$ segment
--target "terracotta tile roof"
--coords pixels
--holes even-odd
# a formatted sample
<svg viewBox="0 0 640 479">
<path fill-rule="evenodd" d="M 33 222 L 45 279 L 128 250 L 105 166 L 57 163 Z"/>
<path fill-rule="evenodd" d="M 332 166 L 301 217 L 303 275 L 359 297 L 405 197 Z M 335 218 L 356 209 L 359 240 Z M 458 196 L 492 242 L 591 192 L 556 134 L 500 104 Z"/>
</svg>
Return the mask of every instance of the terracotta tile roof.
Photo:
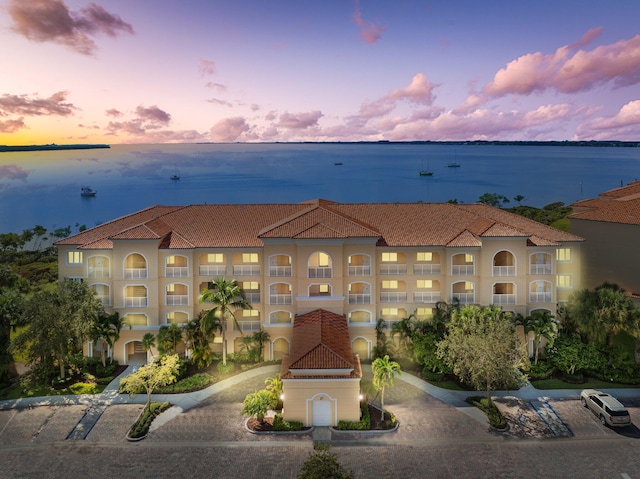
<svg viewBox="0 0 640 479">
<path fill-rule="evenodd" d="M 460 205 L 445 203 L 363 203 L 343 204 L 320 199 L 296 204 L 228 204 L 175 206 L 155 206 L 79 233 L 59 241 L 56 245 L 75 245 L 84 249 L 111 248 L 110 241 L 119 239 L 158 240 L 162 248 L 190 249 L 195 248 L 261 248 L 265 238 L 315 239 L 371 238 L 380 246 L 400 247 L 405 246 L 451 246 L 460 247 L 481 246 L 483 237 L 536 237 L 551 244 L 570 241 L 583 241 L 580 237 L 549 227 L 520 216 L 482 204 Z"/>
<path fill-rule="evenodd" d="M 347 320 L 345 316 L 336 314 L 322 309 L 320 309 L 301 315 L 297 315 L 294 321 L 290 355 L 283 359 L 281 374 L 282 379 L 294 377 L 290 370 L 301 369 L 309 370 L 318 369 L 344 369 L 349 371 L 338 377 L 361 377 L 361 371 L 358 356 L 354 356 L 351 346 Z"/>
<path fill-rule="evenodd" d="M 636 181 L 624 187 L 614 189 L 601 194 L 598 198 L 579 201 L 571 205 L 575 212 L 569 216 L 570 220 L 575 219 L 634 225 L 640 225 L 640 181 Z"/>
</svg>

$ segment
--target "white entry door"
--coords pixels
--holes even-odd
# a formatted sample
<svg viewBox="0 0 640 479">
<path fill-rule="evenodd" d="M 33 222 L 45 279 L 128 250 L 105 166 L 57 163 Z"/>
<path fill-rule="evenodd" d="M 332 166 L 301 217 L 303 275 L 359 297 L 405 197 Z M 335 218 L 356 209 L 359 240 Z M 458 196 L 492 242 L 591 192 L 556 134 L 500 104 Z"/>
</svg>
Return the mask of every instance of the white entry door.
<svg viewBox="0 0 640 479">
<path fill-rule="evenodd" d="M 312 426 L 329 426 L 333 425 L 331 415 L 331 402 L 327 400 L 314 400 L 312 408 Z"/>
</svg>

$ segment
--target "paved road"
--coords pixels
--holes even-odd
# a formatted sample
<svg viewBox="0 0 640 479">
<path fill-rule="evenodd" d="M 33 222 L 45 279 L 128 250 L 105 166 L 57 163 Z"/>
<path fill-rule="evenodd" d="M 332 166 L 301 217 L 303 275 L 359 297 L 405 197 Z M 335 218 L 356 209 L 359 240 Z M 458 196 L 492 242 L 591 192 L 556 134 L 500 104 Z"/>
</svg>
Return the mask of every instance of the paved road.
<svg viewBox="0 0 640 479">
<path fill-rule="evenodd" d="M 110 404 L 85 439 L 74 439 L 70 434 L 89 410 L 91 404 L 56 405 L 0 410 L 0 478 L 69 478 L 89 475 L 93 478 L 157 478 L 206 477 L 225 478 L 276 477 L 295 478 L 303 462 L 314 449 L 311 434 L 268 436 L 251 434 L 244 429 L 244 419 L 240 416 L 241 404 L 246 394 L 264 387 L 264 379 L 273 374 L 269 371 L 222 390 L 159 426 L 143 441 L 132 443 L 125 441 L 126 432 L 141 410 L 141 404 Z M 333 448 L 344 466 L 354 471 L 356 478 L 386 477 L 527 478 L 555 478 L 566 477 L 640 479 L 640 409 L 636 400 L 626 398 L 635 425 L 620 431 L 605 428 L 575 400 L 548 399 L 548 403 L 571 431 L 570 437 L 557 438 L 525 402 L 506 393 L 498 401 L 502 410 L 511 415 L 509 432 L 495 432 L 478 415 L 455 400 L 453 406 L 404 381 L 398 381 L 385 396 L 387 407 L 395 412 L 402 423 L 396 432 L 381 434 L 332 433 Z"/>
</svg>

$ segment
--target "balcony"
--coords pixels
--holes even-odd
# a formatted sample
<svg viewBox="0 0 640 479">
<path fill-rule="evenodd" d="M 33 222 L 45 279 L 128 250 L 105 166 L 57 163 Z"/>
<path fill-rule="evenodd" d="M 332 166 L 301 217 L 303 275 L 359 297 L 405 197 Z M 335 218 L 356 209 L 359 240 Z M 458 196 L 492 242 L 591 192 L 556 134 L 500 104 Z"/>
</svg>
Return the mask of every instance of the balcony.
<svg viewBox="0 0 640 479">
<path fill-rule="evenodd" d="M 166 305 L 171 306 L 181 306 L 188 305 L 189 303 L 189 299 L 188 295 L 172 294 L 167 294 L 166 297 Z"/>
<path fill-rule="evenodd" d="M 529 274 L 536 275 L 547 275 L 552 274 L 552 267 L 551 263 L 547 263 L 545 264 L 530 264 L 530 268 Z"/>
<path fill-rule="evenodd" d="M 529 295 L 529 302 L 534 303 L 548 303 L 552 302 L 552 293 L 550 292 L 530 292 Z"/>
<path fill-rule="evenodd" d="M 226 265 L 199 265 L 199 275 L 204 276 L 224 276 L 226 273 Z"/>
<path fill-rule="evenodd" d="M 431 303 L 435 303 L 441 300 L 441 295 L 439 291 L 434 291 L 430 292 L 415 292 L 413 296 L 413 302 Z"/>
<path fill-rule="evenodd" d="M 516 305 L 516 294 L 492 294 L 492 304 L 497 305 Z"/>
<path fill-rule="evenodd" d="M 380 292 L 380 302 L 384 303 L 407 302 L 407 292 Z"/>
<path fill-rule="evenodd" d="M 380 264 L 380 274 L 386 275 L 397 274 L 407 274 L 407 265 L 405 264 L 393 263 L 395 264 Z"/>
<path fill-rule="evenodd" d="M 261 321 L 257 320 L 247 321 L 242 320 L 237 322 L 240 326 L 240 329 L 238 329 L 238 325 L 236 325 L 234 321 L 233 327 L 234 331 L 251 332 L 256 332 L 261 330 Z"/>
<path fill-rule="evenodd" d="M 471 292 L 458 293 L 454 292 L 451 297 L 458 300 L 460 304 L 473 304 L 475 301 L 475 293 Z"/>
<path fill-rule="evenodd" d="M 508 277 L 517 275 L 516 274 L 516 267 L 514 266 L 493 266 L 493 276 Z"/>
<path fill-rule="evenodd" d="M 457 276 L 473 276 L 474 274 L 474 265 L 452 265 L 452 275 Z"/>
<path fill-rule="evenodd" d="M 168 278 L 176 278 L 187 277 L 188 275 L 188 267 L 167 266 L 165 269 L 165 276 Z"/>
<path fill-rule="evenodd" d="M 285 294 L 273 294 L 273 293 L 269 295 L 269 304 L 272 305 L 291 305 L 292 303 L 292 295 L 291 293 Z"/>
<path fill-rule="evenodd" d="M 308 267 L 308 278 L 332 278 L 332 267 Z"/>
<path fill-rule="evenodd" d="M 104 295 L 96 294 L 96 298 L 101 302 L 103 306 L 111 306 L 111 299 L 110 295 Z"/>
<path fill-rule="evenodd" d="M 109 278 L 110 276 L 110 272 L 108 267 L 95 267 L 89 266 L 88 271 L 88 278 Z"/>
<path fill-rule="evenodd" d="M 148 275 L 147 268 L 125 268 L 125 279 L 146 279 Z"/>
<path fill-rule="evenodd" d="M 371 304 L 371 294 L 367 293 L 362 293 L 358 294 L 350 293 L 348 296 L 348 303 L 351 304 Z"/>
<path fill-rule="evenodd" d="M 239 276 L 256 276 L 260 275 L 260 265 L 233 265 L 233 274 Z"/>
<path fill-rule="evenodd" d="M 291 277 L 292 275 L 292 266 L 288 265 L 286 266 L 269 266 L 269 276 L 272 277 Z"/>
<path fill-rule="evenodd" d="M 138 308 L 146 308 L 148 303 L 147 298 L 148 297 L 125 297 L 125 307 Z"/>
<path fill-rule="evenodd" d="M 245 292 L 245 294 L 247 301 L 251 304 L 256 304 L 261 302 L 260 292 Z"/>
<path fill-rule="evenodd" d="M 348 266 L 348 276 L 370 276 L 371 274 L 371 266 L 369 265 L 363 265 L 361 266 Z"/>
<path fill-rule="evenodd" d="M 414 264 L 413 269 L 414 274 L 426 275 L 435 274 L 441 274 L 441 268 L 440 264 Z"/>
</svg>

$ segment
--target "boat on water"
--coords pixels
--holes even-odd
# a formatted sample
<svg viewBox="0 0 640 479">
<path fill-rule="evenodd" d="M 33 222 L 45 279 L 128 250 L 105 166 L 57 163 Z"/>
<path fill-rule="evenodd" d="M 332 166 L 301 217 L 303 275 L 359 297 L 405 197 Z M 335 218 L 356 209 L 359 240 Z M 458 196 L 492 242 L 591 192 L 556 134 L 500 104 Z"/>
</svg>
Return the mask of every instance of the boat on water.
<svg viewBox="0 0 640 479">
<path fill-rule="evenodd" d="M 447 167 L 452 168 L 459 168 L 461 166 L 460 163 L 456 162 L 452 162 L 447 164 Z"/>
<path fill-rule="evenodd" d="M 335 162 L 334 165 L 337 166 L 341 166 L 344 164 L 341 162 Z"/>
<path fill-rule="evenodd" d="M 419 173 L 420 176 L 433 176 L 433 172 L 431 171 L 424 170 L 420 170 Z"/>
<path fill-rule="evenodd" d="M 96 196 L 97 192 L 88 186 L 85 186 L 81 187 L 81 196 L 86 197 L 92 197 Z"/>
<path fill-rule="evenodd" d="M 180 180 L 180 176 L 176 174 L 175 174 L 170 177 L 170 178 L 172 181 L 176 181 Z"/>
</svg>

